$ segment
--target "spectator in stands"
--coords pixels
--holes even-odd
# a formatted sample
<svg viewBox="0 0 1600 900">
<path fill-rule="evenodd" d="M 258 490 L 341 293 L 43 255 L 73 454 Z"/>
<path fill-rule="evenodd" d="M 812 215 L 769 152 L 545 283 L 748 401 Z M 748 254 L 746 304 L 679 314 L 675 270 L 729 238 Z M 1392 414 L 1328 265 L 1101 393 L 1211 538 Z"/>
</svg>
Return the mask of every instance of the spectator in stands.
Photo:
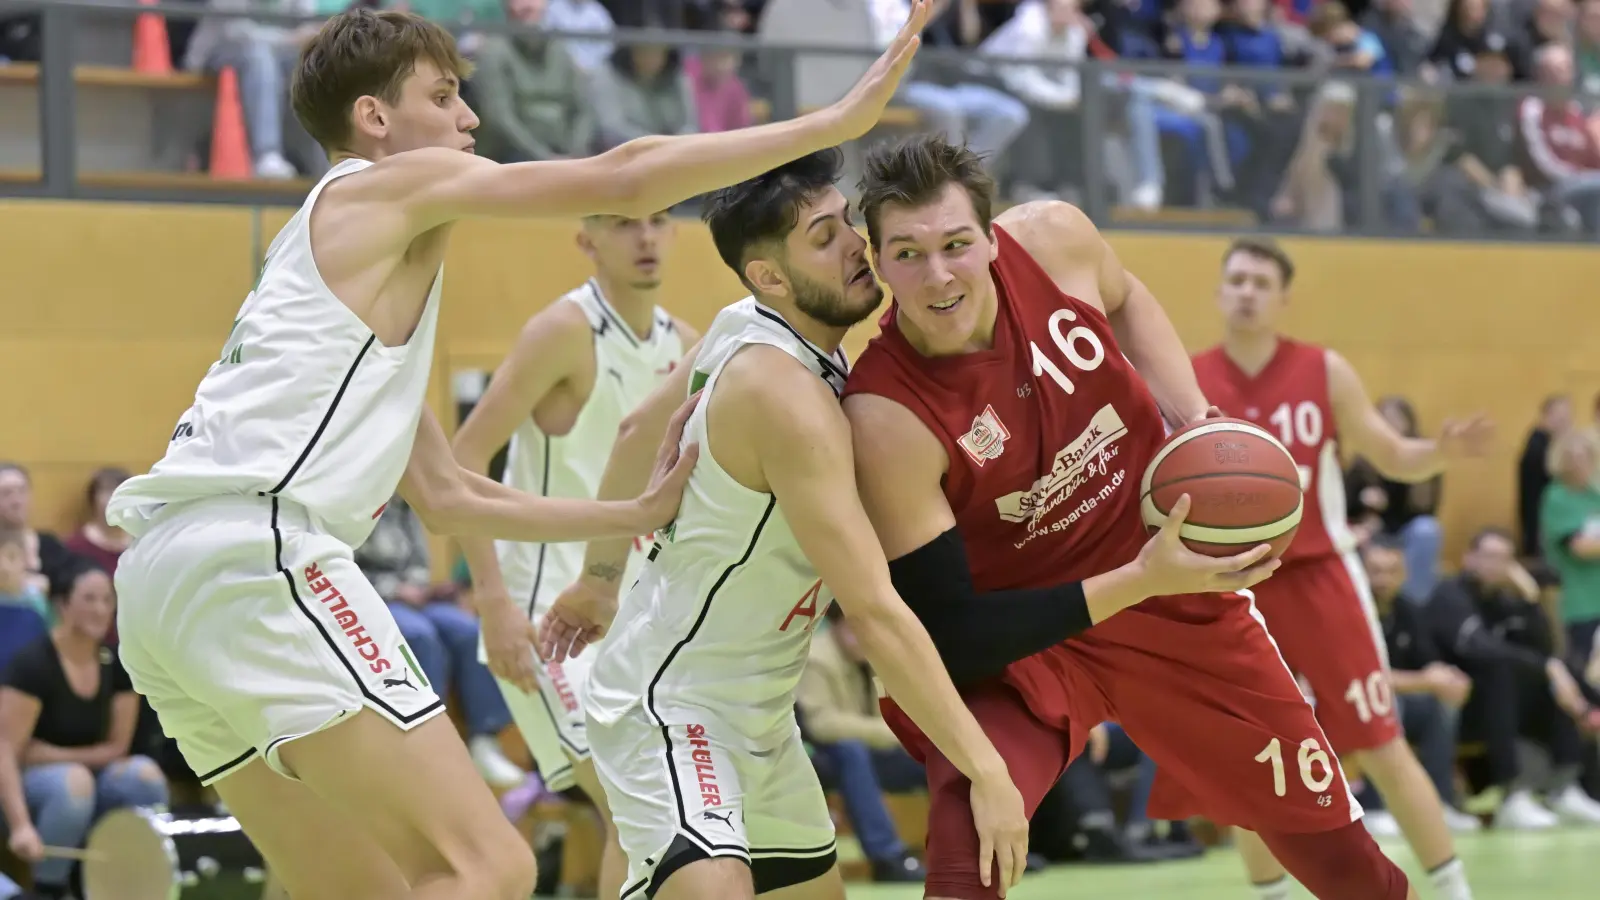
<svg viewBox="0 0 1600 900">
<path fill-rule="evenodd" d="M 1533 7 L 1522 24 L 1522 32 L 1516 41 L 1514 62 L 1520 79 L 1527 79 L 1534 69 L 1533 56 L 1540 48 L 1549 44 L 1571 45 L 1576 9 L 1574 0 L 1533 0 Z"/>
<path fill-rule="evenodd" d="M 22 648 L 47 632 L 50 613 L 44 594 L 28 579 L 26 545 L 23 531 L 0 525 L 0 673 L 4 670 L 11 657 Z"/>
<path fill-rule="evenodd" d="M 1357 458 L 1345 475 L 1350 521 L 1375 520 L 1381 523 L 1381 531 L 1398 537 L 1405 545 L 1408 576 L 1405 595 L 1419 601 L 1428 598 L 1437 582 L 1442 531 L 1435 514 L 1440 500 L 1442 477 L 1438 476 L 1423 482 L 1408 484 L 1385 479 L 1368 460 Z M 1420 434 L 1415 411 L 1406 399 L 1393 395 L 1380 399 L 1376 407 L 1400 435 L 1413 438 Z"/>
<path fill-rule="evenodd" d="M 118 559 L 131 542 L 131 536 L 121 529 L 106 524 L 105 509 L 114 490 L 131 476 L 121 468 L 109 467 L 100 469 L 92 475 L 86 491 L 88 516 L 78 530 L 65 541 L 66 550 L 77 556 L 89 560 L 114 577 Z"/>
<path fill-rule="evenodd" d="M 1600 142 L 1590 121 L 1575 96 L 1575 76 L 1571 51 L 1562 44 L 1546 44 L 1533 54 L 1536 80 L 1543 90 L 1522 97 L 1518 107 L 1520 138 L 1527 162 L 1527 173 L 1532 186 L 1546 192 L 1551 203 L 1575 210 L 1590 234 L 1600 233 Z"/>
<path fill-rule="evenodd" d="M 1425 612 L 1444 657 L 1469 674 L 1473 681 L 1472 695 L 1463 712 L 1462 733 L 1466 739 L 1484 742 L 1487 784 L 1511 791 L 1497 816 L 1497 823 L 1508 828 L 1540 828 L 1555 824 L 1557 816 L 1583 822 L 1600 823 L 1600 806 L 1575 784 L 1583 756 L 1579 723 L 1593 724 L 1592 701 L 1567 664 L 1555 656 L 1553 634 L 1538 604 L 1538 586 L 1516 560 L 1511 534 L 1492 528 L 1479 532 L 1471 542 L 1460 573 L 1441 582 L 1427 602 Z M 1516 741 L 1519 735 L 1543 747 L 1550 754 L 1554 774 L 1546 785 L 1551 810 L 1537 804 L 1532 785 L 1519 778 Z"/>
<path fill-rule="evenodd" d="M 732 49 L 707 48 L 685 60 L 684 67 L 692 85 L 699 119 L 698 126 L 701 133 L 713 133 L 738 129 L 752 125 L 751 95 L 739 73 L 742 60 L 740 52 Z"/>
<path fill-rule="evenodd" d="M 1155 776 L 1155 765 L 1116 723 L 1102 723 L 1091 730 L 1087 745 L 1041 802 L 1032 824 L 1032 846 L 1050 862 L 1148 862 L 1199 856 L 1205 851 L 1182 822 L 1171 822 L 1165 835 L 1158 834 L 1148 815 L 1147 807 Z M 1118 826 L 1112 780 L 1131 781 L 1125 824 Z"/>
<path fill-rule="evenodd" d="M 1223 81 L 1214 74 L 1188 76 L 1186 85 L 1201 95 L 1202 108 L 1182 110 L 1167 104 L 1157 110 L 1157 125 L 1163 136 L 1183 149 L 1180 155 L 1167 161 L 1179 164 L 1169 175 L 1168 184 L 1176 190 L 1176 198 L 1168 197 L 1178 205 L 1211 205 L 1215 192 L 1228 193 L 1234 191 L 1236 166 L 1249 152 L 1249 134 L 1238 122 L 1238 117 L 1252 115 L 1260 110 L 1254 92 Z M 1178 0 L 1176 24 L 1168 32 L 1162 48 L 1164 56 L 1193 70 L 1213 70 L 1227 64 L 1227 49 L 1216 30 L 1221 13 L 1220 0 Z"/>
<path fill-rule="evenodd" d="M 594 102 L 599 122 L 600 150 L 609 149 L 632 139 L 654 134 L 694 134 L 700 127 L 694 91 L 682 69 L 679 50 L 674 47 L 654 45 L 617 46 L 608 64 L 596 72 L 594 82 Z"/>
<path fill-rule="evenodd" d="M 214 75 L 226 68 L 232 68 L 238 77 L 240 103 L 247 126 L 255 177 L 268 179 L 285 179 L 295 177 L 297 171 L 284 155 L 283 120 L 288 88 L 284 70 L 280 65 L 272 34 L 259 23 L 248 18 L 208 16 L 202 19 L 189 40 L 183 65 L 185 69 Z M 207 0 L 207 7 L 217 11 L 238 12 L 269 9 L 265 0 Z"/>
<path fill-rule="evenodd" d="M 525 774 L 506 758 L 498 743 L 498 733 L 510 723 L 510 715 L 496 682 L 478 656 L 479 624 L 475 617 L 456 603 L 450 592 L 436 593 L 432 587 L 427 536 L 413 510 L 397 495 L 385 508 L 368 540 L 355 552 L 355 561 L 388 605 L 405 640 L 438 696 L 449 699 L 453 687 L 468 732 L 468 744 L 475 764 L 491 785 L 508 788 L 521 783 Z"/>
<path fill-rule="evenodd" d="M 615 24 L 611 14 L 600 0 L 550 0 L 543 24 L 551 31 L 609 35 L 615 30 Z M 603 68 L 614 51 L 614 45 L 608 40 L 593 39 L 589 40 L 564 38 L 560 40 L 566 46 L 573 60 L 586 72 L 593 73 Z"/>
<path fill-rule="evenodd" d="M 1300 128 L 1299 113 L 1292 94 L 1283 84 L 1274 82 L 1243 82 L 1238 88 L 1253 95 L 1254 103 L 1224 114 L 1224 118 L 1247 131 L 1249 152 L 1237 172 L 1239 202 L 1263 218 L 1268 217 L 1270 201 L 1294 150 Z M 1267 0 L 1234 0 L 1230 17 L 1217 28 L 1224 43 L 1227 62 L 1232 65 L 1279 70 L 1286 66 L 1288 58 L 1280 28 L 1270 21 Z"/>
<path fill-rule="evenodd" d="M 1395 74 L 1395 67 L 1381 39 L 1375 34 L 1366 30 L 1352 18 L 1348 9 L 1341 0 L 1325 0 L 1313 9 L 1307 26 L 1313 35 L 1326 46 L 1334 70 L 1383 76 Z"/>
<path fill-rule="evenodd" d="M 1573 426 L 1572 401 L 1565 393 L 1547 396 L 1541 406 L 1539 420 L 1528 434 L 1518 465 L 1518 520 L 1521 552 L 1524 557 L 1542 558 L 1543 549 L 1540 539 L 1540 508 L 1546 490 L 1551 482 L 1550 466 L 1552 443 Z"/>
<path fill-rule="evenodd" d="M 31 511 L 31 479 L 26 469 L 19 464 L 10 462 L 0 462 L 0 528 L 21 529 L 27 546 L 27 564 L 30 581 L 42 593 L 47 592 L 55 573 L 72 557 L 59 538 L 53 533 L 34 529 L 29 526 Z"/>
<path fill-rule="evenodd" d="M 1076 66 L 1085 60 L 1093 26 L 1082 13 L 1079 0 L 1023 0 L 1011 18 L 993 32 L 981 45 L 978 53 L 994 58 L 1057 59 L 1062 65 L 1052 66 L 1037 63 L 998 65 L 995 72 L 1008 91 L 1031 105 L 1030 122 L 1013 153 L 1012 174 L 1017 183 L 1016 199 L 1049 198 L 1083 183 L 1079 156 L 1070 149 L 1082 146 L 1081 121 L 1078 111 L 1081 98 L 1080 74 Z M 1107 78 L 1104 83 L 1107 90 L 1124 101 L 1123 108 L 1133 155 L 1134 183 L 1126 200 L 1130 205 L 1149 210 L 1161 206 L 1164 176 L 1152 102 L 1143 90 L 1122 91 L 1119 79 Z M 1102 150 L 1110 158 L 1110 143 Z"/>
<path fill-rule="evenodd" d="M 870 672 L 847 619 L 832 605 L 812 639 L 809 660 L 797 689 L 796 700 L 802 722 L 820 767 L 837 785 L 854 831 L 870 863 L 875 881 L 920 882 L 924 874 L 922 864 L 905 846 L 884 803 L 884 789 L 901 792 L 922 789 L 926 779 L 920 766 L 908 755 L 881 716 Z"/>
<path fill-rule="evenodd" d="M 1575 32 L 1575 58 L 1579 90 L 1591 100 L 1600 94 L 1600 0 L 1581 0 L 1578 9 Z"/>
<path fill-rule="evenodd" d="M 166 803 L 167 786 L 159 767 L 148 758 L 128 755 L 140 705 L 127 674 L 104 640 L 115 612 L 110 576 L 91 564 L 80 562 L 63 571 L 51 591 L 58 622 L 49 634 L 29 645 L 12 659 L 0 688 L 0 793 L 12 851 L 33 865 L 35 891 L 47 897 L 65 897 L 73 860 L 57 856 L 43 857 L 44 846 L 81 848 L 96 815 L 120 807 Z"/>
<path fill-rule="evenodd" d="M 1515 135 L 1516 96 L 1508 92 L 1453 92 L 1446 102 L 1447 130 L 1444 163 L 1423 186 L 1423 206 L 1439 234 L 1457 235 L 1531 231 L 1539 224 L 1538 202 L 1523 176 Z M 1484 50 L 1477 54 L 1470 79 L 1475 84 L 1507 85 L 1512 77 L 1512 64 L 1505 50 Z"/>
<path fill-rule="evenodd" d="M 1438 33 L 1429 56 L 1430 66 L 1437 72 L 1447 77 L 1462 80 L 1471 78 L 1479 56 L 1485 52 L 1508 54 L 1512 48 L 1511 30 L 1499 22 L 1488 0 L 1451 0 L 1446 20 Z"/>
<path fill-rule="evenodd" d="M 947 85 L 921 76 L 914 62 L 913 69 L 901 82 L 895 101 L 915 109 L 919 113 L 927 130 L 941 133 L 955 141 L 965 140 L 972 150 L 991 159 L 999 158 L 1027 126 L 1030 114 L 1026 105 L 1006 92 L 975 81 L 961 80 Z M 910 14 L 910 0 L 866 0 L 871 20 L 873 47 L 886 48 Z M 946 10 L 951 0 L 933 0 L 931 15 L 936 18 Z"/>
<path fill-rule="evenodd" d="M 487 36 L 479 52 L 473 86 L 482 123 L 477 131 L 480 153 L 501 162 L 562 159 L 588 156 L 593 150 L 596 120 L 588 94 L 588 80 L 572 57 L 568 44 L 541 33 L 497 34 Z M 506 17 L 515 24 L 535 28 L 545 23 L 547 0 L 505 0 Z"/>
<path fill-rule="evenodd" d="M 1392 62 L 1395 71 L 1403 75 L 1413 75 L 1421 69 L 1430 49 L 1428 35 L 1416 24 L 1410 0 L 1374 0 L 1359 20 L 1362 28 L 1377 37 L 1382 44 L 1386 55 Z"/>
<path fill-rule="evenodd" d="M 1600 631 L 1600 488 L 1596 487 L 1597 464 L 1600 460 L 1600 439 L 1591 428 L 1572 428 L 1556 438 L 1552 452 L 1551 474 L 1555 477 L 1543 494 L 1540 515 L 1540 534 L 1545 560 L 1557 570 L 1562 588 L 1562 615 L 1565 625 L 1568 651 L 1581 671 L 1587 667 Z"/>
<path fill-rule="evenodd" d="M 1422 604 L 1401 597 L 1405 579 L 1404 547 L 1391 536 L 1379 535 L 1362 547 L 1362 557 L 1384 636 L 1390 665 L 1394 702 L 1405 734 L 1443 801 L 1446 824 L 1454 831 L 1477 831 L 1480 822 L 1458 809 L 1454 778 L 1458 713 L 1471 692 L 1471 678 L 1459 668 L 1445 662 Z M 1368 785 L 1359 798 L 1367 813 L 1365 824 L 1377 836 L 1399 836 L 1401 826 L 1383 806 L 1382 797 Z"/>
</svg>

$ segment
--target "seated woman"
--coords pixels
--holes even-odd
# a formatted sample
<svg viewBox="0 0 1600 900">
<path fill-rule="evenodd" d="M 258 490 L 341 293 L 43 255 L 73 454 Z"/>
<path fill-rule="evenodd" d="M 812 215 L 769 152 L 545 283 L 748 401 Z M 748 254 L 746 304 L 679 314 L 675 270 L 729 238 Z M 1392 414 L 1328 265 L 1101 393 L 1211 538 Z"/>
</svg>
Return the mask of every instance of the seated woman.
<svg viewBox="0 0 1600 900">
<path fill-rule="evenodd" d="M 56 856 L 44 858 L 44 847 L 82 847 L 96 816 L 118 807 L 164 804 L 168 789 L 158 766 L 147 758 L 128 755 L 138 712 L 138 697 L 114 652 L 104 644 L 115 612 L 111 578 L 89 562 L 65 566 L 53 581 L 51 598 L 57 621 L 50 634 L 23 648 L 12 660 L 0 685 L 0 797 L 12 851 L 33 865 L 36 893 L 46 897 L 65 895 L 73 861 Z"/>
</svg>

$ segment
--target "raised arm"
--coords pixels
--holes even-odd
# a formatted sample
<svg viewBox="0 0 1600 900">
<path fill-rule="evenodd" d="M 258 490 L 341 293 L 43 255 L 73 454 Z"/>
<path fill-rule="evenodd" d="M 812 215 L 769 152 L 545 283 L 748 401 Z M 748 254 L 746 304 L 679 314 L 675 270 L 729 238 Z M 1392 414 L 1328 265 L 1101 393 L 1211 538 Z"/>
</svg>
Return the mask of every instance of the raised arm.
<svg viewBox="0 0 1600 900">
<path fill-rule="evenodd" d="M 38 836 L 35 832 L 22 787 L 20 763 L 23 750 L 31 741 L 40 710 L 38 699 L 13 687 L 0 687 L 0 804 L 12 838 L 13 848 L 26 859 L 37 852 Z M 23 848 L 17 848 L 19 834 L 22 838 Z M 35 855 L 29 861 L 38 861 Z"/>
<path fill-rule="evenodd" d="M 1372 402 L 1359 375 L 1346 359 L 1333 350 L 1327 350 L 1326 357 L 1329 396 L 1340 436 L 1353 451 L 1369 460 L 1382 475 L 1396 481 L 1413 483 L 1421 482 L 1441 473 L 1453 458 L 1480 454 L 1492 435 L 1492 426 L 1486 418 L 1479 416 L 1444 422 L 1438 439 L 1404 437 L 1393 428 Z"/>
<path fill-rule="evenodd" d="M 893 584 L 926 628 L 957 685 L 975 682 L 1000 673 L 1007 665 L 1059 643 L 1149 596 L 1238 589 L 1260 582 L 1278 566 L 1276 561 L 1251 569 L 1268 551 L 1264 546 L 1230 559 L 1213 559 L 1189 552 L 1176 537 L 1188 504 L 1177 504 L 1168 523 L 1134 562 L 1083 581 L 1065 581 L 1057 585 L 980 593 L 975 589 L 962 536 L 940 486 L 947 466 L 945 450 L 913 412 L 886 398 L 866 394 L 848 397 L 843 405 L 853 429 L 860 496 L 887 555 Z"/>
<path fill-rule="evenodd" d="M 484 476 L 491 459 L 550 392 L 573 376 L 593 347 L 587 318 L 577 305 L 559 300 L 531 318 L 491 380 L 487 390 L 459 430 L 452 445 L 456 461 L 465 472 Z M 527 640 L 531 638 L 525 613 L 512 601 L 504 583 L 493 541 L 485 536 L 462 535 L 459 540 L 473 583 L 472 597 L 482 622 L 489 667 L 495 674 L 531 693 L 537 687 Z"/>
<path fill-rule="evenodd" d="M 724 133 L 643 137 L 595 157 L 575 160 L 500 164 L 453 150 L 425 149 L 395 155 L 362 174 L 368 192 L 383 198 L 402 198 L 413 235 L 461 218 L 504 216 L 553 216 L 566 218 L 602 212 L 640 218 L 701 194 L 755 176 L 791 160 L 863 135 L 875 125 L 916 52 L 928 15 L 927 0 L 915 0 L 910 17 L 892 43 L 845 97 L 824 109 L 790 120 Z"/>
</svg>

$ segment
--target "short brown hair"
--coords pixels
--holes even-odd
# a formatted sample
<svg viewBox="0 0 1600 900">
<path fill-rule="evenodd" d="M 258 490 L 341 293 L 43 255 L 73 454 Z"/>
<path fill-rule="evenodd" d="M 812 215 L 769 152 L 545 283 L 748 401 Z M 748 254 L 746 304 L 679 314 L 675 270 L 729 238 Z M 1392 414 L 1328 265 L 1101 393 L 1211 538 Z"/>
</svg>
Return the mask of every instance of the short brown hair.
<svg viewBox="0 0 1600 900">
<path fill-rule="evenodd" d="M 1307 30 L 1313 35 L 1319 38 L 1325 38 L 1332 30 L 1352 20 L 1348 8 L 1339 0 L 1327 0 L 1317 6 L 1312 12 L 1307 23 Z"/>
<path fill-rule="evenodd" d="M 1271 261 L 1279 270 L 1283 288 L 1289 287 L 1295 274 L 1295 268 L 1291 258 L 1273 238 L 1261 236 L 1252 236 L 1235 239 L 1229 246 L 1223 257 L 1223 266 L 1236 254 L 1242 254 L 1259 259 Z"/>
<path fill-rule="evenodd" d="M 883 205 L 890 204 L 917 208 L 935 201 L 949 184 L 958 184 L 967 192 L 984 233 L 990 232 L 995 184 L 984 170 L 980 157 L 965 146 L 950 143 L 938 135 L 921 135 L 874 149 L 867 157 L 864 174 L 859 184 L 861 192 L 860 204 L 872 246 L 878 247 L 882 236 L 878 228 Z"/>
<path fill-rule="evenodd" d="M 371 94 L 390 104 L 398 102 L 401 85 L 414 71 L 419 59 L 428 59 L 445 72 L 465 80 L 472 68 L 458 51 L 453 35 L 438 25 L 410 12 L 376 11 L 357 6 L 329 19 L 302 51 L 291 89 L 292 106 L 299 121 L 324 149 L 338 148 L 349 140 L 352 130 L 351 111 L 356 99 Z"/>
</svg>

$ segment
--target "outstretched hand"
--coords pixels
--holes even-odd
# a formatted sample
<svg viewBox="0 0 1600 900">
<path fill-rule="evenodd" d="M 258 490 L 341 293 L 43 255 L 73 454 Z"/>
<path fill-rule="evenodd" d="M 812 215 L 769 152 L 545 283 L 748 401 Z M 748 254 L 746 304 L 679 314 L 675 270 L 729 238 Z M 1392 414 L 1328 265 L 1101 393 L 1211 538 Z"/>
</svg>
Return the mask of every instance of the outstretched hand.
<svg viewBox="0 0 1600 900">
<path fill-rule="evenodd" d="M 894 40 L 845 96 L 833 105 L 846 140 L 861 136 L 876 126 L 886 106 L 895 93 L 921 42 L 921 34 L 928 23 L 930 0 L 913 0 L 909 18 Z"/>
<path fill-rule="evenodd" d="M 1437 442 L 1441 454 L 1448 458 L 1473 457 L 1483 456 L 1488 450 L 1494 434 L 1494 425 L 1486 415 L 1476 414 L 1467 418 L 1447 420 L 1442 426 Z"/>
<path fill-rule="evenodd" d="M 1189 494 L 1183 494 L 1173 506 L 1157 534 L 1148 541 L 1138 556 L 1148 596 L 1162 596 L 1192 593 L 1230 592 L 1248 589 L 1269 577 L 1282 564 L 1279 559 L 1266 559 L 1272 548 L 1264 543 L 1238 555 L 1218 558 L 1196 553 L 1182 543 L 1180 532 L 1191 506 Z"/>
</svg>

